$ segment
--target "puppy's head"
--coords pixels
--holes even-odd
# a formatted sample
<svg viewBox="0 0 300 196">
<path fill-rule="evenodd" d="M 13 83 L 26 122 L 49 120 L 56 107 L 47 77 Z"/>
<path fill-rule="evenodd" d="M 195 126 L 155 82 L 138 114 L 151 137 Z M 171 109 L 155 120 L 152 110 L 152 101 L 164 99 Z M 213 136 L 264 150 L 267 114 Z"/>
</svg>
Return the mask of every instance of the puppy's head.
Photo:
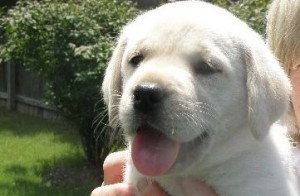
<svg viewBox="0 0 300 196">
<path fill-rule="evenodd" d="M 225 137 L 237 131 L 250 130 L 257 139 L 263 138 L 268 132 L 269 128 L 283 113 L 287 109 L 289 89 L 289 82 L 275 59 L 263 42 L 261 38 L 242 22 L 226 11 L 206 3 L 193 1 L 169 4 L 140 16 L 124 28 L 107 69 L 103 85 L 104 98 L 107 104 L 112 125 L 120 124 L 124 130 L 128 139 L 134 164 L 140 172 L 146 175 L 158 176 L 167 172 L 179 169 L 185 163 L 189 163 L 194 160 L 199 160 L 199 154 L 203 153 L 213 145 L 215 138 Z M 193 157 L 193 151 L 197 153 L 197 157 Z"/>
</svg>

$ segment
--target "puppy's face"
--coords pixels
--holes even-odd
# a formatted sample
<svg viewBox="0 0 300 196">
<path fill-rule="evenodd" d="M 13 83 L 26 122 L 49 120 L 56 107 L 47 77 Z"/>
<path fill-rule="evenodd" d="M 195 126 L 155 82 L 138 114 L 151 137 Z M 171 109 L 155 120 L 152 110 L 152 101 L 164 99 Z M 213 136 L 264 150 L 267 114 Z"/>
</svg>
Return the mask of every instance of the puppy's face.
<svg viewBox="0 0 300 196">
<path fill-rule="evenodd" d="M 156 26 L 144 33 L 135 36 L 133 41 L 129 40 L 125 51 L 121 71 L 123 82 L 123 92 L 120 103 L 119 114 L 122 126 L 129 135 L 134 135 L 141 126 L 148 125 L 162 132 L 168 136 L 181 142 L 188 142 L 193 140 L 202 135 L 208 136 L 212 134 L 216 131 L 218 125 L 225 124 L 232 118 L 237 120 L 242 123 L 245 123 L 238 119 L 246 119 L 247 111 L 247 105 L 245 75 L 245 67 L 240 65 L 244 63 L 237 54 L 236 47 L 231 45 L 227 46 L 224 52 L 224 42 L 222 48 L 217 43 L 223 41 L 209 35 L 212 33 L 197 28 L 192 25 L 189 27 L 178 25 L 180 27 L 174 33 L 184 31 L 184 28 L 189 28 L 189 32 L 185 31 L 185 35 L 176 37 L 169 33 L 165 34 L 166 28 L 162 31 L 156 30 L 153 35 L 154 29 L 158 29 Z M 221 118 L 223 122 L 219 122 Z"/>
<path fill-rule="evenodd" d="M 206 25 L 200 26 L 189 19 L 169 25 L 163 20 L 148 23 L 142 22 L 146 26 L 142 29 L 135 28 L 133 35 L 128 39 L 122 62 L 121 73 L 123 80 L 123 92 L 120 103 L 119 116 L 122 126 L 127 134 L 133 149 L 142 147 L 135 147 L 136 137 L 143 134 L 147 134 L 147 141 L 153 136 L 153 142 L 147 145 L 154 147 L 161 146 L 157 137 L 151 133 L 163 134 L 171 140 L 180 143 L 176 160 L 182 166 L 184 161 L 196 160 L 201 157 L 191 159 L 191 153 L 185 153 L 195 150 L 205 150 L 213 140 L 215 135 L 224 130 L 235 130 L 247 122 L 247 107 L 245 71 L 244 63 L 235 44 L 224 41 L 222 36 L 217 34 Z M 158 152 L 154 152 L 158 156 L 162 156 Z M 147 154 L 150 160 L 151 155 Z"/>
<path fill-rule="evenodd" d="M 272 85 L 264 84 L 267 80 L 260 83 L 264 86 L 253 91 L 255 76 L 249 75 L 257 72 L 255 63 L 252 59 L 252 49 L 245 49 L 246 42 L 245 37 L 258 39 L 259 46 L 265 47 L 257 36 L 240 21 L 223 10 L 204 3 L 192 2 L 169 5 L 147 13 L 141 16 L 125 28 L 120 39 L 119 48 L 115 52 L 103 84 L 103 90 L 110 108 L 111 116 L 115 117 L 112 111 L 118 106 L 117 114 L 121 125 L 128 139 L 133 162 L 138 171 L 145 175 L 157 176 L 170 172 L 177 172 L 188 165 L 200 160 L 217 141 L 224 140 L 238 130 L 250 128 L 256 135 L 256 129 L 267 129 L 274 120 L 282 113 L 286 106 L 278 112 L 272 110 L 272 119 L 262 119 L 265 124 L 259 122 L 249 114 L 249 107 L 253 110 L 266 103 L 255 98 L 262 88 L 266 92 L 264 97 L 268 97 L 268 91 L 274 92 L 274 89 L 266 90 L 265 85 L 273 89 Z M 288 83 L 286 79 L 283 86 L 278 88 L 288 89 Z M 215 13 L 213 18 L 209 20 L 211 13 Z M 283 96 L 284 101 L 287 101 L 287 96 Z M 266 56 L 270 55 L 266 49 Z M 257 133 L 258 137 L 263 134 Z"/>
</svg>

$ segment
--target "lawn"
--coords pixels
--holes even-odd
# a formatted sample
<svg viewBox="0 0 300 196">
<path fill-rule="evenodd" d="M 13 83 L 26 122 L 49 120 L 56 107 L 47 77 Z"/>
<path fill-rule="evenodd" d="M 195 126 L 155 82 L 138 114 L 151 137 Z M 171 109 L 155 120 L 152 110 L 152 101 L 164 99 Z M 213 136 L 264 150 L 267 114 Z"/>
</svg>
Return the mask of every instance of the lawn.
<svg viewBox="0 0 300 196">
<path fill-rule="evenodd" d="M 0 107 L 0 196 L 10 195 L 17 196 L 40 195 L 46 196 L 49 195 L 81 195 L 79 196 L 89 195 L 94 186 L 100 183 L 99 175 L 102 168 L 92 168 L 85 161 L 78 134 L 71 127 L 64 124 L 51 122 L 38 118 L 6 111 Z"/>
</svg>

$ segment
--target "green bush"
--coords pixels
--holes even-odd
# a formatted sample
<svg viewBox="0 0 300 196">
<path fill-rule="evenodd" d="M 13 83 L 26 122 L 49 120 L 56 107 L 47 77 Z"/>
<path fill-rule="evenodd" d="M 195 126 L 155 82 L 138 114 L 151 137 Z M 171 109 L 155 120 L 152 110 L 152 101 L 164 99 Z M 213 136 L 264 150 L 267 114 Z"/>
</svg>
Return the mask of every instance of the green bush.
<svg viewBox="0 0 300 196">
<path fill-rule="evenodd" d="M 0 59 L 7 61 L 22 62 L 26 68 L 38 72 L 45 81 L 46 85 L 46 102 L 51 105 L 55 106 L 64 117 L 71 122 L 78 128 L 87 158 L 90 162 L 95 164 L 103 158 L 111 147 L 106 143 L 108 135 L 98 130 L 103 129 L 104 125 L 96 126 L 92 126 L 95 118 L 101 111 L 104 107 L 100 94 L 100 87 L 104 71 L 111 53 L 112 46 L 122 26 L 137 13 L 133 6 L 124 1 L 110 0 L 75 0 L 55 1 L 46 0 L 38 2 L 30 1 L 23 1 L 19 3 L 7 13 L 7 16 L 2 18 L 1 26 L 5 33 L 0 50 Z M 104 112 L 101 118 L 105 120 L 107 119 Z M 95 136 L 95 131 L 98 132 Z"/>
</svg>

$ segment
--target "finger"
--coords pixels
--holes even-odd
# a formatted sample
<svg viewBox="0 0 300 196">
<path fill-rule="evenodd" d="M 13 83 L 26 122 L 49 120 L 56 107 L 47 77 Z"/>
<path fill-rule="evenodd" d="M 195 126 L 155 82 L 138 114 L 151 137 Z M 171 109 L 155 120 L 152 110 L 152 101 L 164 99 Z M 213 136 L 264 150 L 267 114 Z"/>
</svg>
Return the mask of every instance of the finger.
<svg viewBox="0 0 300 196">
<path fill-rule="evenodd" d="M 166 196 L 168 195 L 158 184 L 154 182 L 155 183 L 150 183 L 144 190 L 142 194 L 142 196 Z"/>
<path fill-rule="evenodd" d="M 111 154 L 107 156 L 103 164 L 104 178 L 104 184 L 106 185 L 122 182 L 123 178 L 123 170 L 125 166 L 126 158 L 127 151 L 120 151 L 112 153 Z"/>
<path fill-rule="evenodd" d="M 93 190 L 91 194 L 91 196 L 130 196 L 134 195 L 135 191 L 135 190 L 131 185 L 123 183 L 119 183 L 117 184 L 108 185 L 100 187 L 99 187 Z"/>
<path fill-rule="evenodd" d="M 188 179 L 184 179 L 186 180 L 183 180 L 183 187 L 186 193 L 186 195 L 193 196 L 199 196 L 197 195 L 206 196 L 217 196 L 216 192 L 209 186 L 206 184 L 197 180 Z"/>
</svg>

